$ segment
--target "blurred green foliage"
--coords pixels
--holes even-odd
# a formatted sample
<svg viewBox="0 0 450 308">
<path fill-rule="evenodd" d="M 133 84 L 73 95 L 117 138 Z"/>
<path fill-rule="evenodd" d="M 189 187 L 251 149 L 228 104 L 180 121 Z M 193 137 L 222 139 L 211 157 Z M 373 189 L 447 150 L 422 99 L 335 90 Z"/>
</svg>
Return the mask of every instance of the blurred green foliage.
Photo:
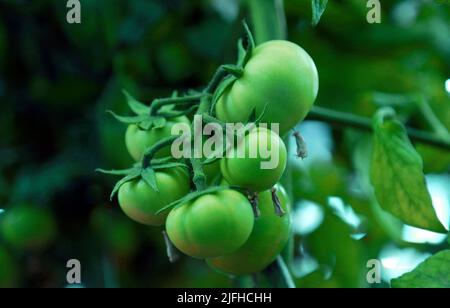
<svg viewBox="0 0 450 308">
<path fill-rule="evenodd" d="M 154 0 L 116 0 L 113 5 L 107 0 L 81 0 L 82 24 L 68 24 L 65 19 L 67 8 L 62 0 L 40 0 L 26 1 L 0 0 L 0 209 L 10 210 L 25 201 L 53 210 L 59 235 L 45 252 L 22 252 L 0 240 L 0 286 L 64 286 L 67 260 L 75 257 L 80 260 L 87 274 L 82 281 L 87 286 L 226 287 L 253 285 L 249 280 L 232 280 L 211 270 L 200 261 L 183 258 L 175 264 L 168 263 L 160 230 L 146 228 L 127 220 L 118 208 L 117 202 L 108 200 L 112 180 L 94 173 L 95 167 L 120 168 L 129 166 L 131 160 L 123 145 L 125 127 L 106 114 L 105 109 L 125 114 L 126 106 L 121 90 L 125 89 L 143 101 L 169 95 L 175 89 L 182 90 L 204 86 L 220 63 L 235 62 L 235 42 L 241 34 L 241 18 L 250 16 L 245 1 L 231 0 L 158 1 Z M 314 59 L 319 71 L 320 87 L 317 105 L 371 117 L 379 106 L 393 106 L 408 125 L 422 129 L 433 130 L 418 105 L 408 100 L 411 95 L 422 94 L 441 123 L 450 129 L 449 93 L 445 92 L 444 83 L 450 76 L 450 6 L 432 1 L 404 0 L 382 1 L 382 24 L 367 24 L 365 0 L 329 1 L 318 27 L 312 28 L 310 1 L 286 0 L 285 7 L 289 39 L 301 45 Z M 294 205 L 307 199 L 319 205 L 325 215 L 321 224 L 310 234 L 295 234 L 295 256 L 297 261 L 306 253 L 317 261 L 319 268 L 295 279 L 299 287 L 365 287 L 366 260 L 378 257 L 383 246 L 392 242 L 407 246 L 401 239 L 401 223 L 380 210 L 373 198 L 364 169 L 368 161 L 368 135 L 347 131 L 333 130 L 332 161 L 314 161 L 309 167 L 292 170 Z M 329 196 L 339 197 L 364 219 L 361 227 L 366 234 L 361 240 L 349 236 L 357 232 L 329 207 Z M 424 160 L 425 172 L 442 173 L 450 171 L 450 153 L 416 144 Z M 423 245 L 420 251 L 436 251 L 434 245 Z M 397 101 L 380 93 L 396 95 L 404 99 Z M 21 264 L 19 278 L 14 263 Z M 268 283 L 262 278 L 261 285 Z"/>
</svg>

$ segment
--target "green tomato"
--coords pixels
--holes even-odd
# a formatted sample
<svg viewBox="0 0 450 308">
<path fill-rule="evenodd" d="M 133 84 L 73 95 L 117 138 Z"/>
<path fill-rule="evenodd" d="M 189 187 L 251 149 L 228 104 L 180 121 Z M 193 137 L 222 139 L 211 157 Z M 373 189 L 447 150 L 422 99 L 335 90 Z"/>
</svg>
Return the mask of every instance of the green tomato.
<svg viewBox="0 0 450 308">
<path fill-rule="evenodd" d="M 15 261 L 8 251 L 2 247 L 0 247 L 0 288 L 6 288 L 17 287 L 18 275 L 17 265 Z"/>
<path fill-rule="evenodd" d="M 245 66 L 243 75 L 225 92 L 216 105 L 216 115 L 222 121 L 235 123 L 240 122 L 245 123 L 255 108 L 257 116 L 261 115 L 266 105 L 267 107 L 262 118 L 262 123 L 279 123 L 280 135 L 284 135 L 299 122 L 304 119 L 311 108 L 317 96 L 319 84 L 317 69 L 311 57 L 299 46 L 289 41 L 273 40 L 262 44 L 255 48 L 249 61 Z"/>
<path fill-rule="evenodd" d="M 168 120 L 165 126 L 160 128 L 153 128 L 149 130 L 142 130 L 139 126 L 135 124 L 129 125 L 125 137 L 125 141 L 128 151 L 134 160 L 139 161 L 141 160 L 145 151 L 150 147 L 159 141 L 163 139 L 171 136 L 171 129 L 175 124 L 184 123 L 189 125 L 190 123 L 187 117 L 183 116 Z M 159 151 L 155 156 L 155 158 L 159 158 L 171 155 L 171 147 L 167 147 Z"/>
<path fill-rule="evenodd" d="M 280 217 L 275 214 L 270 190 L 260 193 L 258 205 L 261 215 L 255 220 L 253 230 L 245 244 L 236 251 L 230 254 L 206 260 L 207 264 L 213 268 L 221 272 L 236 275 L 245 275 L 260 272 L 276 259 L 277 256 L 282 250 L 288 241 L 289 237 L 291 224 L 290 209 L 290 202 L 286 192 L 281 185 L 277 185 L 277 195 L 280 201 L 282 207 L 286 213 L 284 216 Z"/>
<path fill-rule="evenodd" d="M 238 192 L 233 190 L 225 190 L 214 193 L 203 195 L 187 203 L 173 209 L 168 216 L 166 224 L 167 233 L 170 239 L 177 248 L 184 253 L 192 257 L 201 258 L 215 257 L 235 251 L 246 242 L 252 230 L 254 221 L 253 211 L 249 202 L 245 196 Z"/>
<path fill-rule="evenodd" d="M 210 164 L 204 165 L 203 166 L 203 170 L 206 177 L 206 181 L 208 185 L 209 185 L 213 184 L 215 180 L 217 180 L 220 174 L 220 160 L 218 160 Z"/>
<path fill-rule="evenodd" d="M 1 220 L 1 229 L 4 239 L 13 246 L 20 249 L 42 249 L 48 246 L 55 237 L 57 227 L 53 216 L 51 212 L 43 208 L 22 205 L 20 206 L 7 209 Z"/>
<path fill-rule="evenodd" d="M 267 129 L 259 127 L 254 129 L 240 140 L 233 150 L 232 155 L 228 155 L 221 160 L 221 171 L 226 181 L 231 185 L 239 186 L 254 191 L 263 191 L 271 188 L 279 181 L 285 169 L 287 160 L 287 150 L 281 138 L 275 133 Z M 245 153 L 245 157 L 241 157 L 240 153 Z M 251 151 L 257 154 L 252 156 Z"/>
<path fill-rule="evenodd" d="M 136 226 L 132 221 L 123 215 L 121 215 L 112 209 L 103 206 L 99 206 L 94 211 L 91 217 L 91 223 L 94 230 L 105 247 L 116 256 L 127 258 L 132 257 L 138 249 L 139 243 L 139 237 Z"/>
<path fill-rule="evenodd" d="M 190 181 L 188 172 L 183 168 L 177 167 L 163 170 L 157 170 L 155 174 L 158 191 L 156 191 L 143 180 L 140 179 L 127 182 L 120 187 L 118 194 L 119 203 L 124 213 L 132 219 L 142 224 L 154 226 L 160 226 L 164 224 L 168 213 L 155 214 L 163 207 L 179 199 L 188 193 L 190 189 Z"/>
</svg>

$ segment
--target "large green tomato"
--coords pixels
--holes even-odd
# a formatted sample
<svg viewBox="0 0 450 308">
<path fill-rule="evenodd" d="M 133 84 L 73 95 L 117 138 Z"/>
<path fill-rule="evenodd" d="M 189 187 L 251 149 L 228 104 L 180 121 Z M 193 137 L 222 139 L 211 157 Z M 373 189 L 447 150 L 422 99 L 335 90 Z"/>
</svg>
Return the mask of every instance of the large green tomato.
<svg viewBox="0 0 450 308">
<path fill-rule="evenodd" d="M 234 123 L 241 122 L 245 123 L 255 108 L 258 116 L 262 113 L 267 103 L 267 107 L 262 118 L 262 122 L 269 123 L 279 123 L 280 127 L 279 135 L 283 135 L 292 128 L 305 117 L 311 108 L 317 95 L 319 83 L 317 69 L 311 57 L 299 46 L 289 41 L 273 40 L 262 44 L 255 48 L 250 59 L 245 66 L 243 75 L 225 92 L 216 105 L 216 114 L 221 121 Z"/>
<path fill-rule="evenodd" d="M 153 226 L 159 226 L 163 225 L 168 214 L 166 213 L 156 214 L 158 210 L 171 203 L 179 199 L 188 193 L 190 189 L 190 181 L 188 172 L 183 168 L 178 167 L 156 171 L 156 180 L 158 191 L 156 191 L 143 180 L 140 179 L 127 182 L 120 187 L 118 194 L 119 203 L 124 213 L 132 219 L 140 223 Z"/>
<path fill-rule="evenodd" d="M 158 128 L 153 128 L 149 130 L 144 130 L 140 129 L 138 125 L 133 124 L 129 126 L 126 132 L 125 139 L 126 146 L 130 154 L 134 160 L 139 161 L 141 160 L 145 151 L 150 147 L 159 141 L 163 139 L 171 136 L 171 129 L 175 124 L 184 123 L 189 125 L 190 123 L 187 117 L 183 116 L 178 118 L 169 119 L 164 127 Z M 154 156 L 157 158 L 162 158 L 160 157 L 170 156 L 171 152 L 170 145 L 160 151 Z"/>
<path fill-rule="evenodd" d="M 166 224 L 167 233 L 170 239 L 177 248 L 184 253 L 192 257 L 201 258 L 215 257 L 235 251 L 246 242 L 252 230 L 254 221 L 253 211 L 249 202 L 245 196 L 238 192 L 233 190 L 225 190 L 214 193 L 203 195 L 187 203 L 173 209 L 168 216 Z"/>
<path fill-rule="evenodd" d="M 0 217 L 1 229 L 4 239 L 13 246 L 20 249 L 40 249 L 44 248 L 51 243 L 55 236 L 57 227 L 52 213 L 46 209 L 39 207 L 25 205 L 22 205 L 5 210 L 7 211 Z"/>
<path fill-rule="evenodd" d="M 281 138 L 275 133 L 265 128 L 260 127 L 254 129 L 240 140 L 237 145 L 233 147 L 232 155 L 228 155 L 221 160 L 221 171 L 225 180 L 231 185 L 235 185 L 255 191 L 263 191 L 271 188 L 279 181 L 285 169 L 287 160 L 287 150 Z M 258 155 L 250 155 L 252 151 Z M 240 153 L 245 153 L 245 155 L 240 155 Z"/>
<path fill-rule="evenodd" d="M 18 275 L 17 265 L 15 261 L 8 251 L 2 247 L 0 247 L 0 288 L 8 288 L 17 287 Z"/>
<path fill-rule="evenodd" d="M 230 254 L 205 260 L 211 267 L 225 273 L 236 275 L 245 275 L 262 271 L 266 267 L 275 260 L 277 256 L 282 250 L 288 241 L 291 223 L 290 210 L 290 202 L 285 190 L 281 185 L 277 185 L 277 195 L 280 201 L 282 207 L 286 213 L 284 216 L 280 217 L 275 214 L 272 200 L 271 191 L 265 191 L 259 194 L 259 201 L 258 206 L 260 210 L 261 216 L 255 220 L 253 230 L 247 242 L 236 251 Z"/>
</svg>

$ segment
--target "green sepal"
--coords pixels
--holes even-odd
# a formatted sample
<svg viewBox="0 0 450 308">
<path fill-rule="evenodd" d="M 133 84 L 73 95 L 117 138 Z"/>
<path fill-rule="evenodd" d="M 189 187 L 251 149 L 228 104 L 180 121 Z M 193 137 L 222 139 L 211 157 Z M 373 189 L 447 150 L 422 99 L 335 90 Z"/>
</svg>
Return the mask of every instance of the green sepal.
<svg viewBox="0 0 450 308">
<path fill-rule="evenodd" d="M 311 22 L 312 26 L 316 26 L 319 22 L 326 8 L 328 1 L 329 0 L 311 0 L 312 8 L 312 20 Z"/>
<path fill-rule="evenodd" d="M 237 78 L 239 78 L 243 75 L 244 71 L 244 70 L 242 67 L 242 66 L 226 64 L 227 65 L 222 65 L 222 69 L 231 75 Z"/>
<path fill-rule="evenodd" d="M 246 64 L 251 57 L 253 50 L 255 47 L 256 46 L 254 38 L 252 33 L 245 20 L 244 19 L 243 24 L 247 40 L 247 46 L 245 55 L 242 62 L 242 66 L 245 67 Z"/>
<path fill-rule="evenodd" d="M 252 111 L 248 119 L 247 118 L 247 123 L 255 123 L 257 126 L 262 120 L 262 119 L 266 112 L 267 108 L 267 107 L 269 103 L 266 103 L 262 111 L 259 116 L 256 116 L 256 107 L 252 109 Z"/>
<path fill-rule="evenodd" d="M 158 116 L 152 118 L 153 122 L 153 128 L 161 128 L 165 126 L 167 122 L 167 121 L 164 117 Z"/>
<path fill-rule="evenodd" d="M 157 215 L 173 207 L 177 208 L 201 196 L 229 189 L 231 188 L 227 186 L 214 186 L 216 187 L 211 187 L 201 191 L 196 191 L 192 192 L 185 196 L 173 202 L 156 212 Z"/>
<path fill-rule="evenodd" d="M 136 124 L 140 123 L 149 117 L 147 116 L 149 115 L 144 115 L 126 116 L 122 116 L 118 115 L 112 111 L 110 110 L 105 111 L 108 113 L 109 113 L 114 116 L 115 119 L 122 123 L 127 124 Z"/>
<path fill-rule="evenodd" d="M 152 162 L 152 168 L 155 170 L 168 169 L 177 167 L 181 167 L 184 168 L 189 169 L 188 165 L 184 163 L 178 162 L 166 162 L 168 163 L 157 164 L 153 164 Z"/>
<path fill-rule="evenodd" d="M 120 170 L 107 170 L 99 168 L 95 169 L 96 172 L 99 172 L 104 174 L 115 175 L 126 175 L 130 173 L 131 171 L 135 169 L 134 167 L 132 168 Z"/>
<path fill-rule="evenodd" d="M 135 114 L 139 115 L 144 114 L 148 114 L 150 108 L 143 103 L 137 100 L 132 96 L 125 90 L 122 90 L 123 93 L 127 100 L 127 103 L 130 108 Z"/>
<path fill-rule="evenodd" d="M 139 168 L 132 168 L 128 174 L 129 175 L 127 175 L 116 183 L 112 191 L 110 196 L 110 200 L 112 200 L 114 196 L 123 184 L 124 184 L 137 178 L 141 175 L 141 169 Z"/>
<path fill-rule="evenodd" d="M 154 191 L 159 192 L 156 179 L 156 174 L 153 168 L 149 167 L 148 168 L 142 169 L 140 173 L 141 176 L 144 182 L 151 187 Z"/>
<path fill-rule="evenodd" d="M 238 52 L 238 56 L 237 65 L 243 67 L 245 57 L 247 52 L 243 45 L 243 40 L 241 37 L 238 41 L 237 46 Z"/>
</svg>

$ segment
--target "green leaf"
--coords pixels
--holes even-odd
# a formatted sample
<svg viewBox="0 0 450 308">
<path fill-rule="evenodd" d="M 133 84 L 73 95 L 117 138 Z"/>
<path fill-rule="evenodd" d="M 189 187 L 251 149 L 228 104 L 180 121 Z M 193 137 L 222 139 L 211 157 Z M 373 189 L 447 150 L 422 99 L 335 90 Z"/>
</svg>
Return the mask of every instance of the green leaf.
<svg viewBox="0 0 450 308">
<path fill-rule="evenodd" d="M 154 190 L 157 192 L 159 192 L 158 185 L 157 187 L 156 175 L 155 171 L 151 168 L 146 168 L 141 171 L 141 176 L 144 181 Z"/>
<path fill-rule="evenodd" d="M 420 264 L 412 271 L 401 276 L 401 277 L 391 280 L 391 286 L 394 288 L 450 288 L 450 250 L 446 250 L 437 253 Z"/>
<path fill-rule="evenodd" d="M 138 101 L 125 90 L 122 91 L 126 98 L 127 99 L 127 103 L 131 110 L 138 115 L 144 114 L 148 114 L 150 108 L 143 103 Z"/>
<path fill-rule="evenodd" d="M 328 2 L 328 0 L 313 0 L 311 1 L 312 5 L 312 25 L 315 26 L 318 24 L 321 18 L 321 17 L 325 10 Z"/>
<path fill-rule="evenodd" d="M 107 112 L 113 115 L 119 122 L 127 124 L 135 124 L 139 123 L 149 117 L 148 116 L 148 115 L 127 116 L 121 116 L 116 114 L 112 111 L 111 110 L 107 110 Z"/>
<path fill-rule="evenodd" d="M 141 171 L 140 168 L 133 168 L 135 169 L 131 169 L 130 173 L 126 176 L 117 182 L 114 187 L 112 191 L 110 196 L 110 200 L 112 200 L 114 196 L 123 184 L 124 184 L 137 178 L 141 175 Z"/>
<path fill-rule="evenodd" d="M 405 223 L 412 226 L 437 232 L 444 233 L 448 233 L 438 219 L 434 211 L 431 198 L 426 186 L 425 179 L 423 172 L 423 163 L 421 158 L 414 148 L 409 140 L 405 129 L 401 123 L 394 119 L 395 113 L 392 108 L 384 108 L 376 113 L 373 123 L 374 135 L 374 145 L 371 166 L 371 182 L 374 187 L 376 197 L 381 207 L 400 219 Z"/>
</svg>

